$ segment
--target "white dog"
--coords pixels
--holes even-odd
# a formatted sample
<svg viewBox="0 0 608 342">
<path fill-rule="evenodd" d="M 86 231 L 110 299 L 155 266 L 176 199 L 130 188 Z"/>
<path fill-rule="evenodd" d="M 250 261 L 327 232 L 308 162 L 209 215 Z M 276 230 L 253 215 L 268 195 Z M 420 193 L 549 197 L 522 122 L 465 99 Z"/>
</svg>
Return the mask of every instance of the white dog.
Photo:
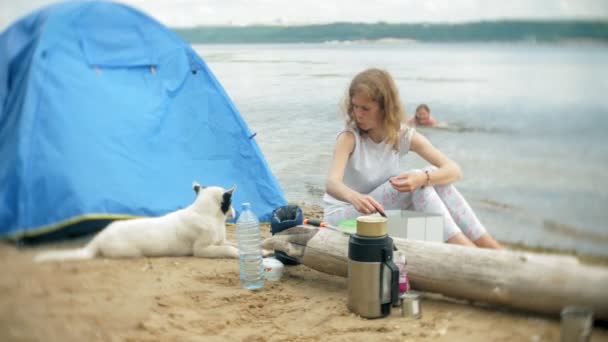
<svg viewBox="0 0 608 342">
<path fill-rule="evenodd" d="M 100 256 L 112 258 L 124 258 L 148 256 L 191 256 L 214 258 L 239 258 L 239 253 L 234 244 L 226 240 L 226 229 L 225 220 L 236 216 L 231 203 L 235 186 L 228 190 L 218 187 L 202 187 L 195 181 L 193 188 L 197 196 L 194 202 L 189 206 L 161 217 L 149 218 L 141 218 L 114 222 L 110 224 L 81 249 L 62 251 L 52 251 L 44 252 L 36 256 L 35 260 L 39 262 L 57 260 L 90 259 Z"/>
</svg>

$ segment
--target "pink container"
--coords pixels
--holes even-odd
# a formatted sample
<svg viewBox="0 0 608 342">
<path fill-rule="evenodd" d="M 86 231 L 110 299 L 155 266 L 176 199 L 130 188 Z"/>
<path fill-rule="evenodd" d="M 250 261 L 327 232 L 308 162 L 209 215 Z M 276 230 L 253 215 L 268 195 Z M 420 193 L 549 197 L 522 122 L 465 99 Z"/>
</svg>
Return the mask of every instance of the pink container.
<svg viewBox="0 0 608 342">
<path fill-rule="evenodd" d="M 395 263 L 399 270 L 399 291 L 400 295 L 405 293 L 409 291 L 410 289 L 409 279 L 407 271 L 407 264 L 406 260 L 405 255 L 399 253 L 396 254 Z"/>
</svg>

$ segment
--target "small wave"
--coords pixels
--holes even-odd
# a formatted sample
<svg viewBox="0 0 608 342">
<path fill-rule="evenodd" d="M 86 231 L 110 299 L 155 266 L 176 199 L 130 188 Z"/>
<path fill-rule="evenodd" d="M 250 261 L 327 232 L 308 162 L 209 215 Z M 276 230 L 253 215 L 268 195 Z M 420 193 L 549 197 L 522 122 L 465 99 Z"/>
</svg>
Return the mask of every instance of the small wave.
<svg viewBox="0 0 608 342">
<path fill-rule="evenodd" d="M 328 64 L 325 62 L 321 62 L 302 60 L 265 60 L 261 59 L 257 60 L 251 59 L 231 59 L 227 60 L 224 60 L 224 62 L 236 63 L 259 64 L 290 64 L 288 63 L 295 64 L 306 64 L 317 65 Z"/>
<path fill-rule="evenodd" d="M 560 222 L 550 219 L 545 219 L 537 217 L 525 208 L 504 203 L 489 199 L 482 199 L 479 202 L 488 209 L 507 212 L 511 215 L 516 215 L 521 218 L 525 218 L 530 224 L 537 225 L 542 224 L 542 228 L 550 232 L 579 240 L 583 240 L 591 242 L 595 244 L 608 244 L 608 235 L 594 232 L 585 229 Z"/>
<path fill-rule="evenodd" d="M 437 78 L 431 77 L 397 77 L 397 80 L 410 81 L 424 82 L 443 83 L 484 83 L 488 81 L 484 79 L 464 78 L 458 78 L 436 77 Z"/>
<path fill-rule="evenodd" d="M 479 202 L 486 206 L 490 208 L 497 209 L 513 211 L 525 211 L 525 209 L 521 207 L 519 207 L 504 203 L 489 199 L 483 199 L 479 201 Z"/>
<path fill-rule="evenodd" d="M 342 78 L 349 77 L 349 76 L 341 74 L 331 73 L 327 73 L 323 74 L 314 74 L 310 75 L 313 77 L 324 78 Z"/>
<path fill-rule="evenodd" d="M 279 75 L 282 77 L 286 77 L 290 78 L 295 77 L 300 77 L 303 75 L 299 73 L 284 73 Z"/>
<path fill-rule="evenodd" d="M 232 60 L 233 56 L 232 54 L 226 53 L 216 53 L 212 54 L 202 54 L 206 62 L 228 62 Z"/>
<path fill-rule="evenodd" d="M 582 228 L 555 221 L 546 218 L 543 222 L 543 228 L 551 232 L 574 238 L 580 240 L 586 240 L 598 244 L 608 244 L 608 235 L 592 232 L 586 230 Z"/>
<path fill-rule="evenodd" d="M 306 181 L 305 186 L 307 190 L 307 193 L 314 197 L 318 197 L 319 198 L 323 196 L 325 192 L 326 191 L 322 188 L 314 185 L 311 183 L 307 182 Z"/>
<path fill-rule="evenodd" d="M 441 122 L 436 125 L 432 127 L 419 126 L 415 128 L 422 130 L 436 130 L 452 132 L 459 133 L 464 133 L 473 132 L 480 133 L 503 134 L 513 134 L 513 132 L 508 130 L 502 129 L 481 127 L 467 126 L 457 123 L 451 123 Z"/>
<path fill-rule="evenodd" d="M 379 39 L 372 39 L 350 40 L 334 40 L 324 41 L 323 44 L 332 45 L 340 45 L 363 44 L 415 44 L 420 42 L 414 39 L 390 38 L 381 38 Z"/>
</svg>

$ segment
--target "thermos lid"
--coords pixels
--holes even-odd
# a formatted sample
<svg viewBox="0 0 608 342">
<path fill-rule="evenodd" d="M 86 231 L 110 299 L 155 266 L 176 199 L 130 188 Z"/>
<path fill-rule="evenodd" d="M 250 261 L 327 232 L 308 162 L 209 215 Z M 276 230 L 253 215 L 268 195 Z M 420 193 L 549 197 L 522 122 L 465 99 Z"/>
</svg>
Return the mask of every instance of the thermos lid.
<svg viewBox="0 0 608 342">
<path fill-rule="evenodd" d="M 371 263 L 374 262 L 383 262 L 389 260 L 393 260 L 393 240 L 387 235 L 379 237 L 365 237 L 354 234 L 349 237 L 348 254 L 348 259 L 354 261 Z"/>
<path fill-rule="evenodd" d="M 387 218 L 379 216 L 358 216 L 357 221 L 356 234 L 360 236 L 369 237 L 379 237 L 383 236 L 387 234 Z"/>
</svg>

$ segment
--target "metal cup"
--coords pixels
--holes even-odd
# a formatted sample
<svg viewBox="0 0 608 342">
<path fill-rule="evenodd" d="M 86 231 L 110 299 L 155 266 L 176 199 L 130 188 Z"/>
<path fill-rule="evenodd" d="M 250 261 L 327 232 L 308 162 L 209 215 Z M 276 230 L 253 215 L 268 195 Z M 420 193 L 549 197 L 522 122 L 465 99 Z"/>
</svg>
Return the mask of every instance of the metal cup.
<svg viewBox="0 0 608 342">
<path fill-rule="evenodd" d="M 567 306 L 561 310 L 561 342 L 570 342 L 574 341 L 579 342 L 585 342 L 590 340 L 593 323 L 593 311 L 588 308 L 572 306 Z"/>
<path fill-rule="evenodd" d="M 401 306 L 401 316 L 411 318 L 417 319 L 421 318 L 422 313 L 421 312 L 420 297 L 418 294 L 410 293 L 405 293 L 400 296 Z"/>
</svg>

